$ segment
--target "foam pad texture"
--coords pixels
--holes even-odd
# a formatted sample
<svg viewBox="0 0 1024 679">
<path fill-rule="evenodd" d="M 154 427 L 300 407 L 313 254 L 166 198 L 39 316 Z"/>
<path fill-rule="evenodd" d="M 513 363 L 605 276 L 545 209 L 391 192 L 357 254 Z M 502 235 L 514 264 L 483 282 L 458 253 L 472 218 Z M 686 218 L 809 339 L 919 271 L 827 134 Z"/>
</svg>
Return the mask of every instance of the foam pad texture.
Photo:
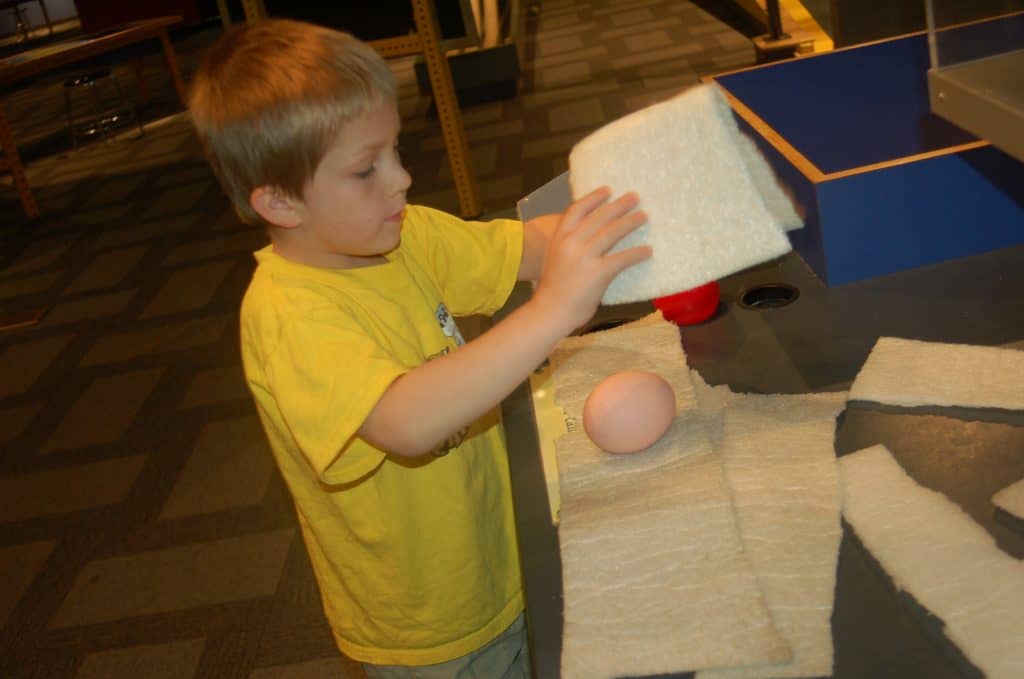
<svg viewBox="0 0 1024 679">
<path fill-rule="evenodd" d="M 569 182 L 575 199 L 607 184 L 616 196 L 634 190 L 641 198 L 640 208 L 648 214 L 648 223 L 623 239 L 613 250 L 649 243 L 653 251 L 652 257 L 628 269 L 614 279 L 602 298 L 605 304 L 640 301 L 688 290 L 781 255 L 792 249 L 784 231 L 802 223 L 753 143 L 741 134 L 730 107 L 716 84 L 697 85 L 677 96 L 607 124 L 579 142 L 569 154 Z"/>
<path fill-rule="evenodd" d="M 676 392 L 678 416 L 666 436 L 645 452 L 632 455 L 611 455 L 597 449 L 580 427 L 556 440 L 561 496 L 559 537 L 563 570 L 564 625 L 561 676 L 567 679 L 647 675 L 718 666 L 787 661 L 792 653 L 774 625 L 738 533 L 736 518 L 721 464 L 702 425 L 676 327 L 658 318 L 562 342 L 551 357 L 556 400 L 571 418 L 578 417 L 587 393 L 609 374 L 628 369 L 653 370 L 666 379 Z"/>
<path fill-rule="evenodd" d="M 832 615 L 840 538 L 838 471 L 833 442 L 836 416 L 846 405 L 846 392 L 806 395 L 763 395 L 735 394 L 721 411 L 721 452 L 727 480 L 736 509 L 740 534 L 775 624 L 793 649 L 793 658 L 789 662 L 700 671 L 696 679 L 811 677 L 830 676 L 833 668 Z"/>
<path fill-rule="evenodd" d="M 1024 519 L 1024 478 L 1002 489 L 993 496 L 993 503 L 1005 511 L 1019 518 Z"/>
<path fill-rule="evenodd" d="M 842 491 L 842 512 L 860 539 L 892 579 L 896 587 L 907 592 L 945 624 L 944 632 L 972 662 L 988 677 L 1022 677 L 1024 673 L 1024 563 L 1000 550 L 991 536 L 958 506 L 940 493 L 918 485 L 903 469 L 884 446 L 877 445 L 840 458 L 840 483 Z"/>
<path fill-rule="evenodd" d="M 883 336 L 877 342 L 858 374 L 850 390 L 850 400 L 868 401 L 906 407 L 926 405 L 999 408 L 1010 410 L 1024 410 L 1024 351 L 996 347 L 928 342 Z"/>
</svg>

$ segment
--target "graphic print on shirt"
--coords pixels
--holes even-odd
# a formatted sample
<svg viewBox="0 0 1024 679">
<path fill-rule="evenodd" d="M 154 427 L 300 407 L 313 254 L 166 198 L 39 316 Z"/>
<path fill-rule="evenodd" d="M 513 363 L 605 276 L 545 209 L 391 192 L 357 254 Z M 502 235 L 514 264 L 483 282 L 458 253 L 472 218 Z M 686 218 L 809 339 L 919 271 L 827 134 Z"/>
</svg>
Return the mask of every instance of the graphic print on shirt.
<svg viewBox="0 0 1024 679">
<path fill-rule="evenodd" d="M 434 315 L 446 337 L 453 338 L 459 347 L 464 345 L 465 341 L 455 322 L 454 318 L 449 312 L 445 304 L 441 301 Z"/>
<path fill-rule="evenodd" d="M 458 347 L 464 346 L 465 341 L 455 322 L 454 318 L 442 301 L 438 306 L 434 316 L 445 336 L 453 339 Z M 469 430 L 468 425 L 453 434 L 440 444 L 433 452 L 434 455 L 439 457 L 445 455 L 453 449 L 459 446 L 467 437 Z M 431 356 L 428 360 L 447 354 L 450 348 L 447 347 L 437 355 Z"/>
</svg>

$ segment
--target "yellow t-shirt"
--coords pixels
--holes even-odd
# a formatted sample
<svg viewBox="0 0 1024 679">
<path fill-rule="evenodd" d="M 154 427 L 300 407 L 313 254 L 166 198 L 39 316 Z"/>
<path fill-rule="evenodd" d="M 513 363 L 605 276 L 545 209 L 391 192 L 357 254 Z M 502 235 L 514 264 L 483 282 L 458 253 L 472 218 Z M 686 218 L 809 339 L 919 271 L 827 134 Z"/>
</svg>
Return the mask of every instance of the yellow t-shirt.
<svg viewBox="0 0 1024 679">
<path fill-rule="evenodd" d="M 462 344 L 451 316 L 493 313 L 506 301 L 515 282 L 522 253 L 522 225 L 513 219 L 471 224 L 438 211 L 410 205 L 403 223 L 401 243 L 383 265 L 345 270 L 320 269 L 286 261 L 268 247 L 256 253 L 258 264 L 240 309 L 242 353 L 246 376 L 279 468 L 292 494 L 329 621 L 340 649 L 355 660 L 379 664 L 423 665 L 451 660 L 484 645 L 511 624 L 523 608 L 504 436 L 496 410 L 476 423 L 448 454 L 410 459 L 390 456 L 355 436 L 358 429 L 390 383 L 405 372 Z M 449 398 L 442 387 L 436 397 Z"/>
</svg>

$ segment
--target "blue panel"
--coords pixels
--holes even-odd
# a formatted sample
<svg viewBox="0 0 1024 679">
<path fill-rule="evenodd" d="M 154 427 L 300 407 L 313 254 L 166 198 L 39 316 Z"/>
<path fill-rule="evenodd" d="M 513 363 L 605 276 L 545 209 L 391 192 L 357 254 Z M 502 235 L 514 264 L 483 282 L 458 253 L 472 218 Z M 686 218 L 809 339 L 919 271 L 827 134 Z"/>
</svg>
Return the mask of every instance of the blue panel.
<svg viewBox="0 0 1024 679">
<path fill-rule="evenodd" d="M 835 285 L 992 250 L 1024 242 L 1024 165 L 991 146 L 889 168 L 818 184 L 818 194 L 828 271 L 827 284 Z"/>
<path fill-rule="evenodd" d="M 973 136 L 930 113 L 926 75 L 929 64 L 926 36 L 922 34 L 856 48 L 782 62 L 718 77 L 717 81 L 746 105 L 826 174 L 974 141 Z"/>
</svg>

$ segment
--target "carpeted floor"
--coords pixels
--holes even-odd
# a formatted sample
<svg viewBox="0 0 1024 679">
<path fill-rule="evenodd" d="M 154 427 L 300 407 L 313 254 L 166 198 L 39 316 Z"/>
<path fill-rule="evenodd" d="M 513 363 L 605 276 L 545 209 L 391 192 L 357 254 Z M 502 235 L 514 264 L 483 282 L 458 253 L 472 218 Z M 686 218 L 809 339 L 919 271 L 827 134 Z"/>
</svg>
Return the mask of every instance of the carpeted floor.
<svg viewBox="0 0 1024 679">
<path fill-rule="evenodd" d="M 0 185 L 0 313 L 9 321 L 46 312 L 37 324 L 0 331 L 0 674 L 9 678 L 360 677 L 362 671 L 337 653 L 327 627 L 289 497 L 275 470 L 243 382 L 237 347 L 237 307 L 253 266 L 251 251 L 264 243 L 264 235 L 238 222 L 205 165 L 155 52 L 147 58 L 150 100 L 142 109 L 146 135 L 69 150 L 59 76 L 9 94 L 4 102 L 18 137 L 24 140 L 29 176 L 44 216 L 30 223 L 22 215 L 8 177 Z M 603 123 L 692 85 L 700 75 L 753 64 L 753 49 L 729 19 L 682 0 L 544 0 L 523 37 L 523 72 L 517 97 L 466 107 L 464 117 L 485 210 L 509 214 L 517 199 L 564 171 L 570 146 Z M 401 86 L 403 156 L 415 177 L 409 199 L 455 212 L 457 205 L 437 122 L 414 82 L 412 63 L 395 62 Z M 186 79 L 220 26 L 212 24 L 174 34 Z M 115 71 L 134 95 L 134 71 L 117 65 Z"/>
</svg>

